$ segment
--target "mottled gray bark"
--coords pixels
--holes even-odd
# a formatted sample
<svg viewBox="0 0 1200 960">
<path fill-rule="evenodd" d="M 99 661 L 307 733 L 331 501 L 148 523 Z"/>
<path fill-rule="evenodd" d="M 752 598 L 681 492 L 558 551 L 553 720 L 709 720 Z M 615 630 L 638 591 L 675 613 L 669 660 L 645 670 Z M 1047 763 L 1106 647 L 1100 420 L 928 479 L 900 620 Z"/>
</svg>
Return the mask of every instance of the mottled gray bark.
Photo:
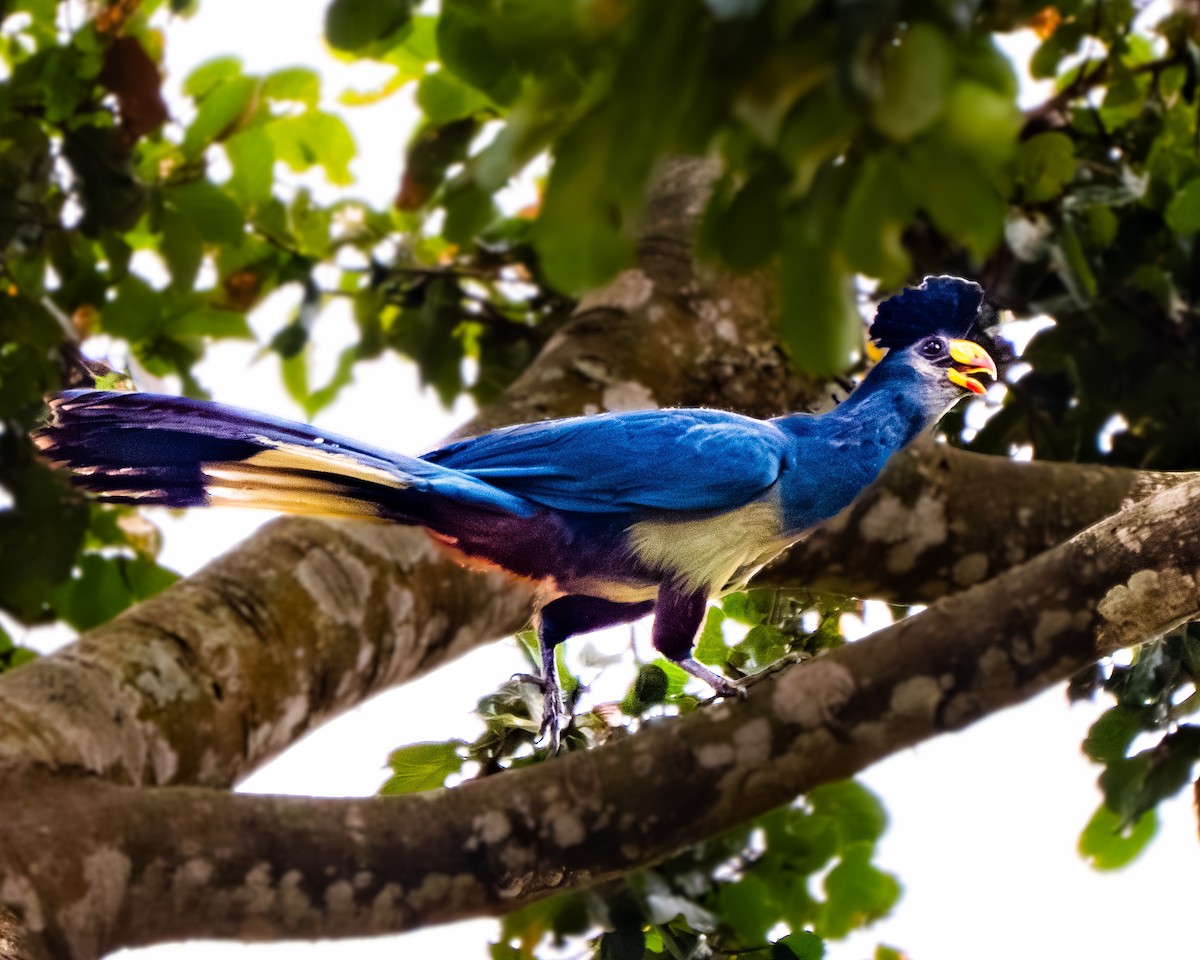
<svg viewBox="0 0 1200 960">
<path fill-rule="evenodd" d="M 926 603 L 982 581 L 1035 556 L 1130 503 L 1198 476 L 1193 473 L 1159 473 L 1081 464 L 1013 461 L 966 452 L 924 439 L 893 457 L 880 479 L 839 516 L 817 528 L 759 576 L 756 585 L 799 586 L 853 596 L 871 597 L 906 603 Z"/>
<path fill-rule="evenodd" d="M 67 790 L 59 777 L 28 775 L 22 797 L 0 796 L 0 862 L 6 866 L 4 889 L 25 895 L 14 905 L 55 956 L 93 957 L 113 947 L 187 936 L 259 938 L 377 934 L 510 909 L 558 890 L 593 885 L 647 864 L 771 809 L 819 783 L 849 776 L 886 755 L 1031 697 L 1103 654 L 1167 630 L 1200 612 L 1200 479 L 1137 503 L 1023 566 L 941 601 L 925 612 L 811 662 L 789 666 L 750 688 L 749 697 L 659 723 L 603 747 L 447 790 L 405 797 L 331 800 L 247 796 L 194 788 L 142 789 L 95 781 L 85 790 Z M 73 829 L 47 837 L 40 829 L 48 809 Z"/>
</svg>

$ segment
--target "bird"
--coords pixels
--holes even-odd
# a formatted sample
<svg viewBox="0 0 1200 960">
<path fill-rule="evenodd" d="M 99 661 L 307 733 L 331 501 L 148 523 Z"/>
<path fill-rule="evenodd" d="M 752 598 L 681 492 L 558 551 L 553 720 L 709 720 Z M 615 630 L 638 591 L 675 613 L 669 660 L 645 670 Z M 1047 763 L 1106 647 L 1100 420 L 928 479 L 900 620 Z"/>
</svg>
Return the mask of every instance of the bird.
<svg viewBox="0 0 1200 960">
<path fill-rule="evenodd" d="M 983 346 L 969 338 L 979 319 L 985 291 L 977 282 L 953 276 L 931 276 L 878 304 L 869 335 L 885 353 L 844 401 L 823 414 L 793 413 L 766 420 L 707 408 L 671 408 L 607 413 L 515 425 L 448 443 L 417 456 L 395 453 L 302 424 L 205 400 L 135 392 L 72 390 L 50 396 L 48 419 L 31 436 L 51 465 L 69 469 L 74 483 L 108 502 L 171 506 L 240 505 L 421 526 L 437 542 L 467 562 L 482 562 L 539 583 L 536 624 L 541 660 L 541 731 L 556 754 L 566 713 L 556 673 L 556 647 L 574 635 L 653 616 L 652 645 L 723 698 L 742 694 L 741 687 L 698 662 L 691 653 L 711 599 L 744 586 L 756 572 L 818 524 L 836 515 L 876 478 L 890 457 L 938 421 L 958 400 L 987 392 L 979 376 L 997 377 L 996 364 Z"/>
</svg>

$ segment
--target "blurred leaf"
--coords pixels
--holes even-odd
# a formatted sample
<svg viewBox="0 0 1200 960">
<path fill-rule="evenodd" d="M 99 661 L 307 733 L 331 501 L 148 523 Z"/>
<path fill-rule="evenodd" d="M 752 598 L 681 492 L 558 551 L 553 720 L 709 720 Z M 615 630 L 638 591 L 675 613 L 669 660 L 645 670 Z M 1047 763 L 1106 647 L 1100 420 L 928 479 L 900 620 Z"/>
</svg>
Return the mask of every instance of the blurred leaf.
<svg viewBox="0 0 1200 960">
<path fill-rule="evenodd" d="M 693 654 L 699 662 L 710 666 L 721 667 L 728 662 L 730 650 L 725 641 L 722 626 L 727 614 L 720 608 L 710 607 Z"/>
<path fill-rule="evenodd" d="M 1131 823 L 1124 822 L 1120 815 L 1113 812 L 1106 804 L 1100 804 L 1079 838 L 1079 853 L 1095 868 L 1101 870 L 1119 869 L 1129 863 L 1143 851 L 1158 830 L 1158 820 L 1156 812 L 1151 810 L 1144 813 Z"/>
<path fill-rule="evenodd" d="M 794 215 L 784 221 L 783 244 L 780 270 L 782 293 L 780 316 L 780 335 L 798 369 L 814 375 L 829 375 L 846 370 L 852 354 L 862 344 L 862 321 L 856 306 L 853 275 L 834 253 L 823 230 L 818 238 L 812 235 L 804 217 Z"/>
<path fill-rule="evenodd" d="M 876 128 L 895 141 L 907 141 L 933 124 L 942 113 L 945 106 L 951 72 L 951 50 L 941 29 L 920 21 L 914 23 L 900 36 L 899 43 L 887 52 L 880 89 L 872 111 L 872 122 Z"/>
<path fill-rule="evenodd" d="M 841 862 L 830 871 L 823 884 L 828 897 L 817 926 L 817 933 L 826 938 L 841 938 L 857 927 L 886 915 L 900 896 L 900 885 L 893 876 L 877 869 L 870 862 L 874 846 L 866 841 L 849 845 L 843 850 Z"/>
<path fill-rule="evenodd" d="M 199 180 L 191 183 L 165 187 L 164 198 L 167 205 L 188 217 L 195 226 L 203 240 L 207 243 L 237 245 L 243 237 L 244 228 L 242 213 L 237 203 L 219 187 L 205 180 Z"/>
<path fill-rule="evenodd" d="M 901 285 L 911 271 L 911 262 L 902 240 L 903 231 L 912 217 L 913 207 L 902 178 L 897 177 L 897 159 L 887 153 L 867 159 L 860 169 L 843 211 L 839 241 L 839 248 L 853 269 L 879 279 L 886 290 Z"/>
<path fill-rule="evenodd" d="M 645 949 L 645 934 L 641 928 L 631 927 L 625 927 L 602 934 L 600 938 L 598 953 L 599 960 L 642 960 Z"/>
<path fill-rule="evenodd" d="M 1148 729 L 1151 718 L 1146 711 L 1136 710 L 1126 707 L 1116 706 L 1103 713 L 1092 726 L 1082 746 L 1089 757 L 1099 762 L 1108 762 L 1125 758 L 1128 749 L 1134 738 L 1140 733 Z"/>
<path fill-rule="evenodd" d="M 764 941 L 767 933 L 777 922 L 777 910 L 773 908 L 771 889 L 759 878 L 751 874 L 734 881 L 721 884 L 717 892 L 718 913 L 724 925 L 730 928 L 741 943 L 753 944 Z"/>
<path fill-rule="evenodd" d="M 339 50 L 354 51 L 391 35 L 408 22 L 411 16 L 413 4 L 412 0 L 331 0 L 325 13 L 325 35 L 331 46 Z"/>
<path fill-rule="evenodd" d="M 445 69 L 424 75 L 419 82 L 416 97 L 418 106 L 422 109 L 428 121 L 434 125 L 443 125 L 472 115 L 488 107 L 491 101 L 486 95 L 467 85 Z"/>
<path fill-rule="evenodd" d="M 186 130 L 182 146 L 185 156 L 191 159 L 197 158 L 209 144 L 224 138 L 233 132 L 235 124 L 249 107 L 257 86 L 254 78 L 238 75 L 224 77 L 198 100 L 196 116 Z"/>
<path fill-rule="evenodd" d="M 229 190 L 244 203 L 258 203 L 271 195 L 274 180 L 273 169 L 275 158 L 274 144 L 270 136 L 262 126 L 251 126 L 237 132 L 223 143 L 233 171 L 229 181 Z"/>
<path fill-rule="evenodd" d="M 821 960 L 825 955 L 825 945 L 823 940 L 814 933 L 807 931 L 798 931 L 790 934 L 778 941 L 778 945 L 784 945 L 797 960 Z M 773 956 L 772 960 L 777 960 Z"/>
<path fill-rule="evenodd" d="M 336 116 L 316 110 L 311 110 L 299 115 L 278 118 L 265 127 L 273 144 L 276 159 L 281 160 L 295 171 L 303 171 L 315 165 L 321 167 L 332 184 L 348 184 L 352 182 L 349 164 L 356 154 L 355 143 L 344 122 Z"/>
<path fill-rule="evenodd" d="M 1171 229 L 1179 233 L 1190 234 L 1200 232 L 1200 177 L 1189 180 L 1171 201 L 1166 211 L 1166 220 Z"/>
<path fill-rule="evenodd" d="M 880 800 L 866 787 L 857 780 L 847 780 L 816 787 L 807 794 L 807 799 L 816 814 L 828 817 L 838 825 L 841 844 L 846 845 L 863 842 L 873 843 L 881 837 L 887 827 L 887 815 Z"/>
<path fill-rule="evenodd" d="M 1022 188 L 1025 201 L 1032 204 L 1043 203 L 1058 197 L 1074 175 L 1075 165 L 1075 152 L 1073 140 L 1064 133 L 1053 131 L 1036 135 L 1021 144 L 1018 151 L 1015 177 L 1017 182 Z"/>
<path fill-rule="evenodd" d="M 177 580 L 179 576 L 144 557 L 107 556 L 91 553 L 80 557 L 76 575 L 56 590 L 54 605 L 57 615 L 80 631 L 87 630 L 106 622 L 134 603 L 156 594 Z"/>
<path fill-rule="evenodd" d="M 390 754 L 388 761 L 393 773 L 380 789 L 382 795 L 396 795 L 424 791 L 443 787 L 447 777 L 461 770 L 463 759 L 458 752 L 466 744 L 461 741 L 453 741 L 417 743 L 397 749 Z"/>
<path fill-rule="evenodd" d="M 270 99 L 299 102 L 309 107 L 316 107 L 320 97 L 320 77 L 316 71 L 302 67 L 292 67 L 273 71 L 264 77 L 262 87 L 262 95 Z"/>
</svg>

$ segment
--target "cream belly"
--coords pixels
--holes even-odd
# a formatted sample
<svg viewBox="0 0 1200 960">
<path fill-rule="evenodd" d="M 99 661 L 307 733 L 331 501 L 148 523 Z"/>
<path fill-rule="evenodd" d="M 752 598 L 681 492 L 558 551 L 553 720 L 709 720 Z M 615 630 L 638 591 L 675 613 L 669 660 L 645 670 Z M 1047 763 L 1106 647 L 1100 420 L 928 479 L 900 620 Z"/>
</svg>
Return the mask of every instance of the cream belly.
<svg viewBox="0 0 1200 960">
<path fill-rule="evenodd" d="M 686 591 L 706 590 L 712 595 L 739 586 L 763 565 L 787 547 L 796 538 L 785 537 L 779 523 L 779 511 L 770 499 L 756 501 L 719 517 L 676 521 L 666 520 L 641 521 L 630 528 L 629 535 L 635 555 L 650 568 L 674 580 Z"/>
</svg>

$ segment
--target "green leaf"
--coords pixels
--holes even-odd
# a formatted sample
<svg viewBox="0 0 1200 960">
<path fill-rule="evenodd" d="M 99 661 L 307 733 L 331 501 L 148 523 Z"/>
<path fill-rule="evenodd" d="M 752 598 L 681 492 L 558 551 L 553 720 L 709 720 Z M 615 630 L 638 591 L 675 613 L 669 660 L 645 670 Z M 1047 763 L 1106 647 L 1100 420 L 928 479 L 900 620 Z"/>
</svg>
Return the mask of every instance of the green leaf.
<svg viewBox="0 0 1200 960">
<path fill-rule="evenodd" d="M 825 944 L 821 937 L 810 931 L 798 931 L 790 934 L 776 942 L 785 946 L 797 960 L 821 960 L 825 955 Z"/>
<path fill-rule="evenodd" d="M 807 794 L 807 799 L 816 814 L 828 817 L 838 825 L 841 844 L 875 843 L 887 828 L 887 815 L 879 798 L 861 783 L 855 780 L 846 780 L 816 787 Z"/>
<path fill-rule="evenodd" d="M 717 889 L 717 911 L 724 925 L 729 927 L 740 942 L 747 945 L 761 943 L 766 937 L 767 931 L 779 922 L 779 912 L 771 890 L 764 881 L 751 873 L 736 881 L 723 883 Z"/>
<path fill-rule="evenodd" d="M 845 936 L 853 930 L 882 917 L 890 911 L 899 897 L 901 888 L 894 876 L 879 870 L 869 862 L 874 849 L 871 843 L 862 842 L 848 846 L 843 853 L 841 862 L 830 871 L 824 882 L 827 900 L 823 907 L 816 932 L 823 937 L 837 939 Z"/>
<path fill-rule="evenodd" d="M 645 935 L 642 928 L 630 926 L 604 933 L 600 938 L 598 953 L 599 960 L 642 960 L 645 949 Z"/>
<path fill-rule="evenodd" d="M 443 787 L 447 777 L 461 770 L 464 761 L 458 750 L 465 746 L 464 741 L 452 740 L 443 742 L 428 742 L 414 744 L 394 750 L 387 760 L 394 773 L 379 790 L 382 795 L 393 795 L 424 791 Z"/>
<path fill-rule="evenodd" d="M 733 198 L 725 210 L 716 229 L 717 247 L 726 263 L 735 270 L 750 270 L 762 266 L 777 250 L 779 243 L 779 214 L 785 183 L 777 170 L 769 170 L 751 178 Z"/>
<path fill-rule="evenodd" d="M 354 140 L 341 118 L 321 111 L 312 110 L 298 116 L 278 118 L 267 125 L 266 129 L 274 146 L 275 157 L 285 162 L 295 171 L 301 172 L 315 165 L 320 165 L 331 183 L 342 185 L 353 182 L 348 163 L 357 155 Z"/>
<path fill-rule="evenodd" d="M 154 595 L 177 580 L 178 576 L 145 557 L 107 556 L 91 553 L 80 557 L 76 576 L 57 590 L 54 605 L 57 615 L 79 630 L 87 630 L 106 622 L 134 603 Z"/>
<path fill-rule="evenodd" d="M 257 82 L 252 78 L 244 76 L 232 76 L 224 79 L 205 94 L 199 101 L 196 116 L 185 132 L 182 148 L 184 155 L 189 159 L 197 159 L 206 147 L 232 133 L 235 124 L 247 110 L 257 87 Z"/>
<path fill-rule="evenodd" d="M 184 81 L 182 89 L 185 94 L 196 100 L 201 99 L 218 86 L 241 76 L 242 72 L 242 60 L 235 56 L 222 56 L 207 61 L 195 67 Z"/>
<path fill-rule="evenodd" d="M 116 297 L 104 305 L 101 316 L 103 331 L 131 342 L 143 341 L 155 334 L 161 326 L 162 314 L 162 297 L 144 281 L 133 275 L 129 275 L 116 287 Z"/>
<path fill-rule="evenodd" d="M 205 242 L 213 244 L 237 245 L 244 237 L 244 222 L 241 209 L 236 202 L 218 186 L 206 180 L 198 180 L 187 184 L 167 186 L 164 190 L 164 200 L 168 207 L 178 211 L 190 219 Z"/>
<path fill-rule="evenodd" d="M 419 83 L 416 94 L 416 102 L 432 125 L 441 125 L 473 115 L 489 106 L 491 102 L 486 95 L 466 84 L 448 71 L 444 69 L 424 75 Z"/>
<path fill-rule="evenodd" d="M 273 170 L 275 158 L 275 147 L 271 138 L 262 126 L 250 126 L 239 131 L 227 139 L 223 146 L 232 167 L 232 173 L 228 185 L 233 194 L 244 203 L 258 203 L 271 196 L 274 179 Z"/>
<path fill-rule="evenodd" d="M 203 239 L 191 218 L 175 210 L 165 209 L 162 220 L 162 235 L 160 251 L 171 273 L 173 288 L 182 291 L 189 291 L 193 288 L 203 257 Z"/>
<path fill-rule="evenodd" d="M 1155 810 L 1147 810 L 1131 823 L 1125 821 L 1105 804 L 1100 804 L 1081 834 L 1078 845 L 1079 853 L 1095 868 L 1101 870 L 1119 869 L 1129 863 L 1143 851 L 1158 830 L 1158 819 Z"/>
<path fill-rule="evenodd" d="M 446 239 L 461 246 L 468 246 L 498 217 L 499 213 L 490 194 L 472 183 L 453 187 L 447 191 L 444 203 L 446 215 L 442 233 Z"/>
<path fill-rule="evenodd" d="M 817 242 L 801 218 L 794 216 L 785 219 L 781 263 L 781 305 L 780 316 L 781 338 L 798 369 L 814 375 L 831 375 L 845 370 L 854 351 L 861 347 L 863 324 L 856 305 L 853 273 L 835 255 L 827 235 Z"/>
<path fill-rule="evenodd" d="M 1189 234 L 1200 232 L 1200 176 L 1188 181 L 1172 199 L 1166 210 L 1166 220 L 1169 227 L 1178 233 Z"/>
<path fill-rule="evenodd" d="M 709 607 L 704 624 L 693 654 L 699 662 L 710 666 L 721 667 L 729 661 L 730 649 L 725 640 L 722 626 L 726 617 L 725 611 L 717 607 Z"/>
<path fill-rule="evenodd" d="M 269 99 L 303 103 L 310 107 L 316 107 L 320 97 L 320 77 L 313 69 L 300 67 L 294 67 L 277 70 L 265 76 L 262 87 L 262 94 Z"/>
<path fill-rule="evenodd" d="M 413 4 L 412 0 L 332 0 L 327 8 L 325 18 L 325 34 L 330 45 L 339 50 L 355 51 L 370 44 L 387 38 L 407 23 L 411 17 Z"/>
<path fill-rule="evenodd" d="M 733 593 L 724 597 L 721 602 L 723 612 L 732 620 L 750 626 L 754 626 L 764 623 L 773 611 L 776 591 L 768 589 L 760 589 Z"/>
<path fill-rule="evenodd" d="M 952 53 L 948 42 L 941 30 L 927 23 L 915 22 L 900 38 L 899 44 L 888 51 L 880 87 L 881 92 L 872 109 L 872 124 L 892 140 L 904 142 L 933 125 L 945 108 L 952 65 Z"/>
<path fill-rule="evenodd" d="M 253 340 L 254 336 L 243 314 L 221 309 L 207 305 L 202 305 L 169 320 L 165 326 L 165 332 L 174 337 L 201 337 L 221 339 L 236 339 Z"/>
<path fill-rule="evenodd" d="M 1052 131 L 1039 134 L 1023 142 L 1018 149 L 1015 173 L 1016 182 L 1022 187 L 1024 199 L 1028 203 L 1043 203 L 1057 198 L 1075 174 L 1075 149 L 1073 140 L 1062 132 Z"/>
<path fill-rule="evenodd" d="M 879 279 L 881 286 L 888 289 L 901 285 L 913 268 L 903 242 L 903 232 L 915 212 L 903 179 L 897 176 L 897 159 L 889 151 L 868 158 L 861 167 L 844 209 L 839 237 L 839 247 L 849 265 L 857 271 Z"/>
<path fill-rule="evenodd" d="M 545 194 L 541 213 L 531 233 L 542 267 L 550 283 L 565 291 L 576 292 L 596 287 L 608 280 L 632 259 L 634 243 L 624 230 L 619 210 L 612 200 L 611 172 L 606 165 L 604 156 L 591 149 L 587 138 L 578 129 L 561 141 Z"/>
<path fill-rule="evenodd" d="M 1120 706 L 1116 706 L 1106 711 L 1092 726 L 1082 746 L 1085 753 L 1093 760 L 1104 763 L 1125 758 L 1130 744 L 1138 734 L 1150 728 L 1152 717 L 1146 711 Z"/>
</svg>

